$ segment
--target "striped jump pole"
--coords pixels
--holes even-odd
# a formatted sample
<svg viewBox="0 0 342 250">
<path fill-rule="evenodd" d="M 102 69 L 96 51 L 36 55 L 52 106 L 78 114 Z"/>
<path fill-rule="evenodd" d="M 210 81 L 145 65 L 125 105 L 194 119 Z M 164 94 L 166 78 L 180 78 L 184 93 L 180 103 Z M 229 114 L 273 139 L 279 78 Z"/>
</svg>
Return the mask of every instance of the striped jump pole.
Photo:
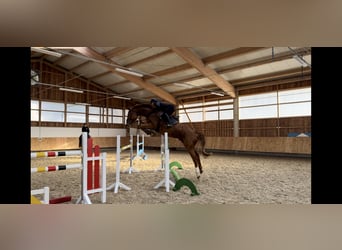
<svg viewBox="0 0 342 250">
<path fill-rule="evenodd" d="M 161 135 L 162 139 L 162 144 L 161 146 L 162 150 L 161 155 L 162 153 L 162 162 L 161 167 L 164 171 L 164 177 L 154 188 L 154 189 L 158 189 L 160 187 L 164 185 L 166 192 L 169 192 L 170 188 L 170 184 L 171 186 L 175 186 L 175 185 L 170 179 L 169 159 L 168 137 L 168 133 L 166 132 L 165 131 L 164 135 Z"/>
<path fill-rule="evenodd" d="M 39 152 L 31 152 L 31 159 L 36 158 L 53 157 L 68 156 L 81 155 L 82 151 L 80 150 L 70 150 L 68 151 L 57 151 Z"/>
<path fill-rule="evenodd" d="M 31 168 L 31 173 L 43 172 L 58 171 L 65 170 L 69 169 L 82 168 L 82 164 L 71 164 L 67 165 L 61 165 L 49 166 L 41 167 Z"/>
</svg>

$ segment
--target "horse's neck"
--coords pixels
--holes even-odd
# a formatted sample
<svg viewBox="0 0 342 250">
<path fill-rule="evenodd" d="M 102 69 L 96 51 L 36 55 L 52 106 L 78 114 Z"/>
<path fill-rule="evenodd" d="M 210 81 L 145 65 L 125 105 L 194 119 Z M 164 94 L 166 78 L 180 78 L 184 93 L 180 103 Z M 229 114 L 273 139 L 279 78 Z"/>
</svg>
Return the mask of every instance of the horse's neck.
<svg viewBox="0 0 342 250">
<path fill-rule="evenodd" d="M 153 109 L 152 107 L 148 107 L 144 106 L 137 112 L 138 115 L 146 117 L 146 118 L 152 125 L 154 130 L 158 131 L 159 129 L 160 124 L 160 120 L 158 114 L 159 110 Z"/>
<path fill-rule="evenodd" d="M 148 117 L 153 116 L 158 116 L 158 113 L 161 112 L 159 109 L 155 108 L 152 106 L 148 104 L 143 104 L 135 106 L 131 111 L 139 116 L 144 116 L 148 118 Z"/>
</svg>

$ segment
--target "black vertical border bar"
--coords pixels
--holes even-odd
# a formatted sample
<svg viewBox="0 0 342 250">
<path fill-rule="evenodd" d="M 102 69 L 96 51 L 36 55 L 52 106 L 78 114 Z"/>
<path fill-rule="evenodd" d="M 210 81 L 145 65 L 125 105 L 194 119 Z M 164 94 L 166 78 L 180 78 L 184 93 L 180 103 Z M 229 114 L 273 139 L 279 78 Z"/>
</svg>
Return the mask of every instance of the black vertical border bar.
<svg viewBox="0 0 342 250">
<path fill-rule="evenodd" d="M 2 191 L 0 201 L 1 204 L 30 204 L 30 139 L 31 135 L 30 131 L 30 47 L 0 47 L 1 63 L 1 86 L 2 96 L 1 100 L 2 130 L 1 138 L 2 142 L 2 180 L 0 185 Z"/>
<path fill-rule="evenodd" d="M 341 121 L 340 117 L 342 105 L 342 95 L 340 91 L 340 86 L 342 82 L 342 69 L 339 61 L 342 55 L 342 47 L 313 47 L 312 50 L 312 197 L 311 204 L 342 204 L 342 179 L 339 168 L 341 168 L 340 155 L 342 154 L 340 144 L 342 131 L 340 125 Z"/>
</svg>

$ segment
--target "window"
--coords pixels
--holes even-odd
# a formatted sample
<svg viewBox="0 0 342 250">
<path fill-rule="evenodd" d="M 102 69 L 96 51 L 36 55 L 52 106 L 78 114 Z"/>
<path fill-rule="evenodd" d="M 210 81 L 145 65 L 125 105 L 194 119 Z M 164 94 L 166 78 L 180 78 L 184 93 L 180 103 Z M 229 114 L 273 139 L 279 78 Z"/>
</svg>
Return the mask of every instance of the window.
<svg viewBox="0 0 342 250">
<path fill-rule="evenodd" d="M 302 89 L 292 90 L 280 91 L 279 94 L 279 117 L 303 116 L 311 116 L 311 88 L 306 88 Z"/>
<path fill-rule="evenodd" d="M 210 102 L 205 102 L 204 104 L 204 108 L 203 108 L 205 115 L 204 120 L 218 120 L 218 101 L 212 101 Z"/>
<path fill-rule="evenodd" d="M 232 120 L 233 118 L 233 100 L 220 100 L 219 103 L 219 120 Z"/>
<path fill-rule="evenodd" d="M 63 103 L 47 102 L 42 102 L 41 105 L 41 121 L 58 122 L 64 122 L 64 105 Z"/>
<path fill-rule="evenodd" d="M 123 110 L 121 109 L 110 109 L 112 108 L 108 109 L 108 123 L 123 124 Z M 126 114 L 128 113 L 128 110 L 125 110 Z"/>
<path fill-rule="evenodd" d="M 183 106 L 179 106 L 179 114 L 180 122 L 189 122 L 188 115 L 191 121 L 203 121 L 218 120 L 222 120 L 233 119 L 233 100 L 229 99 L 230 100 L 221 100 L 202 102 L 199 103 L 185 104 L 183 110 Z"/>
<path fill-rule="evenodd" d="M 239 98 L 239 119 L 251 119 L 266 118 L 283 117 L 306 116 L 311 116 L 311 88 L 301 88 L 303 89 L 298 89 L 270 92 L 272 93 L 259 94 L 247 96 L 243 96 Z"/>
<path fill-rule="evenodd" d="M 90 106 L 89 109 L 89 122 L 96 123 L 100 123 L 101 121 L 101 108 L 99 107 Z"/>
<path fill-rule="evenodd" d="M 266 93 L 239 97 L 239 119 L 251 119 L 264 118 L 277 117 L 277 92 L 273 92 L 269 93 Z"/>
<path fill-rule="evenodd" d="M 233 110 L 220 110 L 219 113 L 219 120 L 228 120 L 233 119 Z"/>
<path fill-rule="evenodd" d="M 86 122 L 86 106 L 81 104 L 67 104 L 66 107 L 66 121 L 69 122 L 82 123 Z"/>
<path fill-rule="evenodd" d="M 183 107 L 180 107 L 179 112 L 179 121 L 182 122 L 190 122 L 188 118 L 189 115 L 191 121 L 196 122 L 203 121 L 203 108 L 201 107 L 197 107 L 200 105 L 197 103 L 193 104 L 185 104 L 183 110 Z"/>
<path fill-rule="evenodd" d="M 39 101 L 33 100 L 31 100 L 31 121 L 39 121 Z"/>
<path fill-rule="evenodd" d="M 270 105 L 272 106 L 267 106 L 251 107 L 241 108 L 239 114 L 240 120 L 247 119 L 269 118 L 273 117 L 277 117 L 277 105 Z"/>
<path fill-rule="evenodd" d="M 123 116 L 124 109 L 106 108 L 102 107 L 90 106 L 83 104 L 67 104 L 55 102 L 41 102 L 41 110 L 39 107 L 40 101 L 36 100 L 31 100 L 31 121 L 39 121 L 39 115 L 41 112 L 41 121 L 52 122 L 65 122 L 64 114 L 66 114 L 66 122 L 75 123 L 83 123 L 87 121 L 86 117 L 88 112 L 88 121 L 92 123 L 109 123 L 122 124 L 124 123 Z M 125 110 L 127 117 L 128 110 Z"/>
<path fill-rule="evenodd" d="M 287 117 L 304 116 L 311 116 L 311 87 L 297 89 L 276 91 L 268 93 L 257 94 L 239 97 L 239 119 L 255 119 Z M 83 104 L 68 104 L 53 102 L 35 100 L 31 100 L 31 121 L 83 123 L 87 121 L 94 123 L 125 124 L 124 117 L 127 117 L 129 109 L 109 108 L 92 106 L 88 106 Z M 206 101 L 185 104 L 178 107 L 179 113 L 179 121 L 185 123 L 190 122 L 197 122 L 221 120 L 231 120 L 234 118 L 233 105 L 234 100 L 230 99 L 226 100 Z"/>
<path fill-rule="evenodd" d="M 205 120 L 218 120 L 218 112 L 216 111 L 208 111 L 210 112 L 206 112 L 205 115 Z"/>
</svg>

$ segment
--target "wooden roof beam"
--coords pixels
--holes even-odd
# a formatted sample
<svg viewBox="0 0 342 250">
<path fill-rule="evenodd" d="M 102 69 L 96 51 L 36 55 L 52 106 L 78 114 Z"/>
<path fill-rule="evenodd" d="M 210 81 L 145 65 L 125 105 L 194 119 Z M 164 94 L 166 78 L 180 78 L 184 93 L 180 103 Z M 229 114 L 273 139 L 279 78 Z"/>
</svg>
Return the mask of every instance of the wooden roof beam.
<svg viewBox="0 0 342 250">
<path fill-rule="evenodd" d="M 142 78 L 135 76 L 119 72 L 114 69 L 116 68 L 113 64 L 113 66 L 107 64 L 103 64 L 103 66 L 104 66 L 114 73 L 119 75 L 124 78 L 141 87 L 151 92 L 159 97 L 164 100 L 175 105 L 177 104 L 177 100 L 169 93 L 151 83 L 146 81 Z M 112 60 L 110 60 L 103 55 L 87 47 L 76 47 L 73 49 L 84 56 L 101 61 L 108 63 L 109 62 L 110 62 L 117 65 L 120 65 Z"/>
<path fill-rule="evenodd" d="M 214 70 L 211 68 L 205 65 L 201 59 L 194 53 L 189 49 L 184 47 L 173 47 L 171 49 L 200 72 L 202 74 L 212 81 L 214 83 L 221 89 L 233 98 L 235 98 L 236 97 L 235 90 L 234 86 L 227 81 Z"/>
<path fill-rule="evenodd" d="M 113 49 L 104 53 L 104 56 L 107 58 L 111 58 L 115 56 L 118 56 L 127 52 L 135 48 L 127 47 L 117 47 Z"/>
</svg>

